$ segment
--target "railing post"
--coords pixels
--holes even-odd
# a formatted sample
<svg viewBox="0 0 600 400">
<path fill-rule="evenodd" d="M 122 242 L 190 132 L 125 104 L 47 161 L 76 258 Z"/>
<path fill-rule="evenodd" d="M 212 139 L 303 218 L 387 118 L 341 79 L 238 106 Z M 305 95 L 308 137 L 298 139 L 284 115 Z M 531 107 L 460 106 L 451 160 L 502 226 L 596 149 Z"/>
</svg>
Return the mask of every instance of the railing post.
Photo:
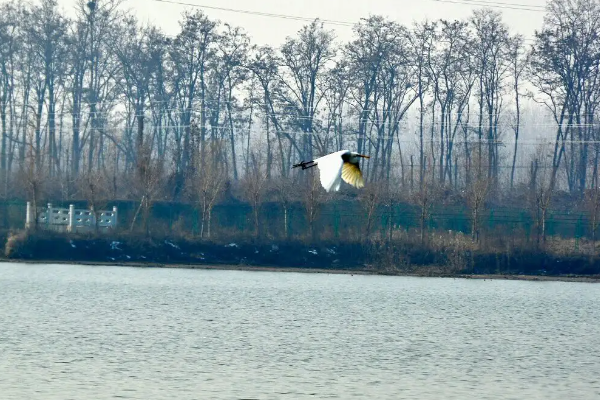
<svg viewBox="0 0 600 400">
<path fill-rule="evenodd" d="M 50 222 L 52 214 L 52 204 L 50 203 L 48 203 L 47 208 L 48 206 L 46 213 L 46 226 L 48 230 L 50 227 L 51 222 Z"/>
<path fill-rule="evenodd" d="M 67 227 L 68 232 L 73 232 L 75 231 L 74 220 L 75 222 L 75 218 L 74 211 L 75 213 L 74 205 L 70 203 L 69 208 L 68 227 L 68 229 Z"/>
<path fill-rule="evenodd" d="M 90 224 L 89 229 L 95 231 L 97 227 L 96 220 L 96 214 L 94 206 L 92 205 L 89 210 L 90 214 L 89 217 Z"/>
<path fill-rule="evenodd" d="M 113 206 L 113 221 L 112 228 L 115 229 L 117 228 L 117 218 L 118 214 L 117 207 L 115 206 Z"/>
<path fill-rule="evenodd" d="M 28 201 L 26 204 L 26 216 L 25 227 L 26 229 L 30 229 L 31 228 L 32 212 L 31 202 Z"/>
</svg>

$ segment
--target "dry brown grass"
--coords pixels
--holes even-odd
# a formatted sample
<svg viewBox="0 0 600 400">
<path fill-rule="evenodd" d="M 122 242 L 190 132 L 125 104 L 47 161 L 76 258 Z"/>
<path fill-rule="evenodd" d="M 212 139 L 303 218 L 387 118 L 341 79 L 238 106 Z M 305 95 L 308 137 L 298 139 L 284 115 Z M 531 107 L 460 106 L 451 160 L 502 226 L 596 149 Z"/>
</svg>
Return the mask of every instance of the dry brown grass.
<svg viewBox="0 0 600 400">
<path fill-rule="evenodd" d="M 15 255 L 18 250 L 27 240 L 29 236 L 29 232 L 24 230 L 23 231 L 11 232 L 8 234 L 5 245 L 4 253 L 5 257 L 9 258 Z"/>
<path fill-rule="evenodd" d="M 545 247 L 545 251 L 552 255 L 559 256 L 588 255 L 599 255 L 600 247 L 592 241 L 586 238 L 564 238 L 557 236 L 547 237 L 547 241 Z"/>
</svg>

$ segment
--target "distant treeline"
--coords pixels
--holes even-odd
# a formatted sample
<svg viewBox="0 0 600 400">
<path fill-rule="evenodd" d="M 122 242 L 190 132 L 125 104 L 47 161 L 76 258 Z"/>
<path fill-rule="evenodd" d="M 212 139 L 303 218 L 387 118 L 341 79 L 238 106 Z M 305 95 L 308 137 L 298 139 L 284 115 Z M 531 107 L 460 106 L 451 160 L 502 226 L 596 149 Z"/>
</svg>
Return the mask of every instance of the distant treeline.
<svg viewBox="0 0 600 400">
<path fill-rule="evenodd" d="M 225 183 L 246 189 L 244 201 L 251 203 L 257 186 L 282 179 L 298 185 L 291 164 L 344 148 L 372 155 L 362 166 L 369 183 L 390 184 L 416 196 L 427 185 L 464 194 L 467 202 L 477 203 L 528 187 L 538 191 L 542 204 L 549 202 L 547 194 L 559 189 L 581 196 L 598 186 L 600 89 L 600 1 L 548 0 L 543 24 L 530 41 L 509 30 L 500 13 L 490 8 L 476 9 L 467 19 L 419 21 L 407 26 L 377 14 L 355 22 L 352 39 L 341 44 L 327 24 L 318 20 L 304 26 L 278 46 L 257 46 L 243 29 L 210 18 L 197 8 L 182 9 L 179 31 L 169 37 L 160 28 L 138 22 L 122 0 L 77 0 L 70 19 L 55 0 L 34 1 L 10 0 L 0 4 L 0 198 L 86 200 L 92 204 L 98 199 L 133 199 L 140 202 L 146 215 L 155 201 L 198 202 L 206 219 Z"/>
<path fill-rule="evenodd" d="M 384 243 L 388 250 L 408 237 L 426 248 L 439 239 L 448 247 L 492 252 L 533 247 L 543 252 L 564 251 L 595 255 L 600 213 L 600 129 L 600 1 L 548 0 L 544 22 L 530 41 L 510 30 L 499 12 L 480 8 L 462 20 L 419 21 L 407 26 L 377 14 L 357 21 L 350 41 L 341 44 L 324 21 L 314 20 L 278 46 L 257 46 L 242 29 L 210 18 L 196 7 L 181 12 L 179 31 L 172 36 L 136 20 L 121 0 L 76 0 L 73 17 L 68 19 L 55 0 L 33 1 L 9 0 L 0 5 L 0 200 L 18 202 L 0 209 L 0 225 L 8 229 L 24 226 L 24 201 L 43 208 L 46 202 L 99 209 L 118 205 L 120 231 L 147 238 L 169 235 L 210 241 L 240 238 L 246 241 L 291 240 L 309 244 L 331 239 L 339 243 Z M 292 164 L 344 148 L 371 155 L 360 166 L 367 180 L 365 189 L 325 194 L 315 172 L 292 170 Z"/>
</svg>

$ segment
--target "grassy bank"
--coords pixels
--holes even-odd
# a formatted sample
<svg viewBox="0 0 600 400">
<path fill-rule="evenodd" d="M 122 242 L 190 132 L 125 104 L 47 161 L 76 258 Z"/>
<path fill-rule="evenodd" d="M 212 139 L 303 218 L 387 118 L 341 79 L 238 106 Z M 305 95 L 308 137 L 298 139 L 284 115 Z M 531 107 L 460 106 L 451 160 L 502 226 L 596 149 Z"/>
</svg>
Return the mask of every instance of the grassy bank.
<svg viewBox="0 0 600 400">
<path fill-rule="evenodd" d="M 600 278 L 600 258 L 590 255 L 560 251 L 560 246 L 533 249 L 507 247 L 501 250 L 492 248 L 479 248 L 461 237 L 441 238 L 422 243 L 409 236 L 396 238 L 391 242 L 364 241 L 313 244 L 299 241 L 233 240 L 219 242 L 181 237 L 148 238 L 136 234 L 92 235 L 71 235 L 45 231 L 33 232 L 20 231 L 0 233 L 0 238 L 4 243 L 4 255 L 7 260 L 137 265 L 236 268 L 342 272 L 429 276 L 484 277 L 504 277 L 508 276 L 567 277 L 582 276 L 592 278 Z"/>
</svg>

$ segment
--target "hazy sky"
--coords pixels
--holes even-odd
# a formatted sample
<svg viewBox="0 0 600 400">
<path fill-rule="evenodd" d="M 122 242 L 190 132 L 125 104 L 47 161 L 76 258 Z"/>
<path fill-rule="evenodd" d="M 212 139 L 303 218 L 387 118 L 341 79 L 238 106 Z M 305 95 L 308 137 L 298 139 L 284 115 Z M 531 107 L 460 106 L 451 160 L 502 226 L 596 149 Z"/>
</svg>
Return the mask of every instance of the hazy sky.
<svg viewBox="0 0 600 400">
<path fill-rule="evenodd" d="M 306 0 L 292 1 L 270 0 L 173 0 L 173 4 L 154 0 L 125 0 L 124 7 L 130 9 L 141 21 L 148 22 L 161 27 L 168 34 L 175 34 L 178 29 L 178 21 L 183 10 L 193 7 L 174 4 L 183 3 L 273 14 L 282 14 L 310 18 L 317 18 L 354 23 L 370 14 L 381 14 L 406 25 L 426 19 L 460 19 L 469 16 L 474 8 L 480 8 L 478 4 L 488 4 L 503 13 L 503 18 L 513 32 L 518 32 L 529 38 L 533 37 L 534 30 L 541 28 L 544 12 L 545 0 L 445 0 L 441 1 L 429 0 Z M 251 36 L 255 44 L 269 44 L 277 46 L 282 43 L 286 36 L 293 35 L 307 22 L 211 9 L 203 9 L 208 16 L 245 29 Z M 351 27 L 331 25 L 327 25 L 328 29 L 333 29 L 340 41 L 347 41 L 351 36 Z M 58 0 L 62 7 L 70 14 L 77 0 Z M 510 9 L 510 7 L 523 8 L 530 6 L 532 11 Z"/>
</svg>

